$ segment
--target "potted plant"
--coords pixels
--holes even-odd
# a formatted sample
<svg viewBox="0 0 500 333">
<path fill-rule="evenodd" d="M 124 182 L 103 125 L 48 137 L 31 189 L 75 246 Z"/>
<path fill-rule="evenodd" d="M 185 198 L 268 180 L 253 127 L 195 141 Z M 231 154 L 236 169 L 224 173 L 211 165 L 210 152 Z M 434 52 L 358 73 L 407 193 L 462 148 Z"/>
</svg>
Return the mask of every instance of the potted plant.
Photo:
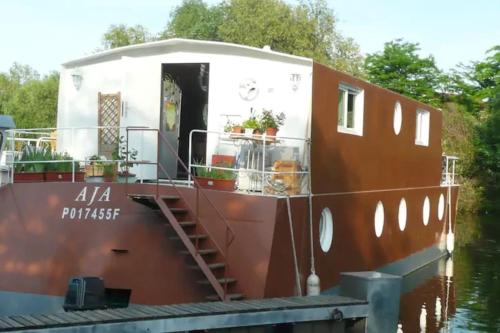
<svg viewBox="0 0 500 333">
<path fill-rule="evenodd" d="M 272 110 L 263 109 L 262 113 L 260 117 L 260 124 L 263 132 L 264 132 L 268 135 L 272 136 L 276 136 L 279 129 L 284 123 L 286 116 L 283 112 L 279 113 L 280 114 L 275 115 Z"/>
<path fill-rule="evenodd" d="M 14 182 L 20 183 L 21 182 L 45 182 L 45 175 L 46 165 L 45 161 L 49 161 L 51 157 L 50 151 L 43 147 L 37 147 L 30 145 L 24 146 L 24 148 L 20 157 L 16 158 L 15 164 L 14 175 Z"/>
<path fill-rule="evenodd" d="M 122 135 L 118 141 L 119 143 L 116 148 L 112 154 L 113 160 L 119 160 L 119 170 L 117 170 L 118 180 L 120 183 L 131 182 L 135 182 L 135 175 L 128 170 L 135 164 L 131 161 L 135 161 L 138 154 L 137 150 L 133 148 L 127 151 L 127 143 Z"/>
<path fill-rule="evenodd" d="M 243 122 L 242 125 L 242 126 L 245 130 L 245 135 L 259 134 L 260 132 L 260 124 L 256 117 L 252 117 L 254 116 L 251 117 Z"/>
<path fill-rule="evenodd" d="M 71 182 L 73 179 L 73 166 L 74 168 L 74 178 L 75 182 L 83 182 L 84 180 L 85 172 L 80 171 L 79 163 L 73 162 L 73 158 L 69 154 L 65 153 L 53 153 L 52 156 L 52 161 L 61 161 L 47 164 L 47 170 L 45 174 L 45 180 L 48 182 Z"/>
<path fill-rule="evenodd" d="M 101 161 L 101 157 L 97 155 L 92 155 L 92 156 L 88 158 L 89 162 L 90 163 L 85 165 L 85 173 L 87 177 L 102 177 L 103 173 L 103 165 Z"/>
<path fill-rule="evenodd" d="M 200 187 L 207 188 L 217 190 L 228 191 L 232 191 L 235 189 L 236 175 L 234 171 L 217 169 L 212 167 L 196 167 L 196 174 L 195 178 Z M 214 165 L 215 167 L 228 168 L 232 168 L 232 165 L 226 162 L 221 162 Z"/>
<path fill-rule="evenodd" d="M 115 182 L 117 177 L 117 167 L 116 163 L 112 162 L 106 162 L 104 163 L 103 164 L 103 178 L 104 182 Z"/>
</svg>

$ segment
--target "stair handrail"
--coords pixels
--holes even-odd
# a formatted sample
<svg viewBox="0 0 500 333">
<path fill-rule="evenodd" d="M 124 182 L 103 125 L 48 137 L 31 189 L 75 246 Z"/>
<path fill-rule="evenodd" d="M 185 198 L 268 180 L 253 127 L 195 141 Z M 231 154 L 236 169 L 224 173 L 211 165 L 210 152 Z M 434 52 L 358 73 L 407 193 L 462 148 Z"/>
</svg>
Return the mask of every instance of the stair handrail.
<svg viewBox="0 0 500 333">
<path fill-rule="evenodd" d="M 126 146 L 127 152 L 129 143 L 128 136 L 129 131 L 151 131 L 157 133 L 157 162 L 156 160 L 157 171 L 156 198 L 159 198 L 159 169 L 166 174 L 170 182 L 179 194 L 184 197 L 181 191 L 178 190 L 177 187 L 168 173 L 160 162 L 159 154 L 160 144 L 160 139 L 164 142 L 170 151 L 183 168 L 192 179 L 198 194 L 201 193 L 223 222 L 226 228 L 225 241 L 225 247 L 224 252 L 220 247 L 214 237 L 211 237 L 215 245 L 227 261 L 229 247 L 235 239 L 235 233 L 223 215 L 205 192 L 191 172 L 171 145 L 159 129 L 136 127 L 126 127 L 127 135 Z M 196 213 L 196 218 L 199 223 L 199 215 L 197 210 Z M 140 161 L 133 161 L 130 163 L 139 164 L 142 162 Z M 203 228 L 210 234 L 208 230 L 202 225 Z M 199 199 L 197 194 L 197 206 Z M 128 169 L 128 158 L 126 164 Z M 186 204 L 189 204 L 186 199 Z"/>
</svg>

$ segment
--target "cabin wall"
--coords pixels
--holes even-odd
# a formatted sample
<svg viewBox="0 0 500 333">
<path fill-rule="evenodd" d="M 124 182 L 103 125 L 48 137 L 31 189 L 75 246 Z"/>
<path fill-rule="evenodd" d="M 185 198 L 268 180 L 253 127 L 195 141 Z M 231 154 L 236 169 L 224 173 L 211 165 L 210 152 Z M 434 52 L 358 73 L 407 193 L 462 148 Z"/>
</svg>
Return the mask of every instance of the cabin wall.
<svg viewBox="0 0 500 333">
<path fill-rule="evenodd" d="M 73 86 L 71 75 L 76 67 L 63 69 L 61 76 L 61 87 L 58 117 L 58 126 L 97 126 L 97 92 L 109 93 L 121 91 L 123 108 L 120 126 L 145 126 L 153 128 L 159 128 L 161 100 L 161 76 L 162 64 L 173 63 L 210 63 L 208 115 L 208 131 L 222 131 L 228 118 L 236 123 L 249 117 L 251 107 L 259 113 L 263 108 L 271 109 L 276 113 L 285 112 L 287 117 L 279 136 L 308 137 L 311 102 L 312 68 L 311 63 L 303 60 L 280 61 L 263 53 L 261 58 L 245 56 L 244 51 L 227 54 L 216 53 L 208 48 L 197 51 L 192 50 L 179 52 L 168 50 L 161 54 L 141 55 L 82 65 L 78 69 L 82 72 L 83 84 L 78 92 Z M 97 130 L 89 139 L 77 138 L 77 142 L 87 142 L 72 149 L 69 135 L 59 136 L 59 149 L 69 151 L 79 159 L 97 153 Z M 138 156 L 138 160 L 156 160 L 156 137 L 154 133 L 144 134 L 134 133 L 129 140 L 131 145 L 141 151 Z M 240 97 L 239 90 L 240 83 L 246 79 L 254 79 L 260 92 L 255 99 L 248 101 Z M 143 166 L 143 170 L 133 170 L 144 178 L 156 178 L 156 168 Z M 209 135 L 207 147 L 207 156 L 216 150 L 217 135 Z M 300 78 L 298 82 L 291 82 L 291 74 L 299 74 Z"/>
<path fill-rule="evenodd" d="M 441 174 L 441 137 L 442 117 L 441 112 L 429 106 L 315 63 L 313 67 L 312 130 L 312 184 L 314 193 L 330 193 L 432 186 L 439 186 Z M 362 136 L 344 133 L 337 131 L 338 113 L 338 87 L 342 83 L 364 90 L 364 119 Z M 429 146 L 415 145 L 416 121 L 416 111 L 418 107 L 430 112 L 430 125 Z M 393 126 L 394 108 L 398 100 L 402 105 L 402 125 L 400 133 L 396 136 Z"/>
</svg>

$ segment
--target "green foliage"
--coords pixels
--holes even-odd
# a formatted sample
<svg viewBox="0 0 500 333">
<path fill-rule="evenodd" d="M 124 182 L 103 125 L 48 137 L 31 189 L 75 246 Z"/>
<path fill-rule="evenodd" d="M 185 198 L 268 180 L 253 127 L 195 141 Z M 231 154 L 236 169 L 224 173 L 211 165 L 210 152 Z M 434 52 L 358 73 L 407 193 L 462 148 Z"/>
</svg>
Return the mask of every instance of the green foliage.
<svg viewBox="0 0 500 333">
<path fill-rule="evenodd" d="M 201 177 L 215 179 L 228 180 L 232 180 L 236 179 L 236 175 L 234 171 L 217 169 L 212 167 L 196 167 L 195 172 L 197 177 Z M 217 164 L 216 163 L 215 167 L 228 168 L 234 167 L 229 163 L 225 162 L 221 162 Z M 201 163 L 195 162 L 195 164 L 203 164 Z"/>
<path fill-rule="evenodd" d="M 177 7 L 171 14 L 171 18 L 168 26 L 165 31 L 160 34 L 161 38 L 164 39 L 179 37 L 193 39 L 204 40 L 221 41 L 218 32 L 219 26 L 223 24 L 224 10 L 224 5 L 220 5 L 212 7 L 208 7 L 202 0 L 184 0 L 181 6 Z"/>
<path fill-rule="evenodd" d="M 43 172 L 47 170 L 47 163 L 43 162 L 52 160 L 52 156 L 50 151 L 44 147 L 37 147 L 30 145 L 24 146 L 24 148 L 20 157 L 16 158 L 16 162 L 15 169 L 16 172 Z M 29 162 L 27 163 L 21 163 L 23 162 Z"/>
<path fill-rule="evenodd" d="M 260 124 L 256 117 L 251 117 L 242 122 L 242 126 L 243 128 L 254 129 L 260 129 Z"/>
<path fill-rule="evenodd" d="M 365 70 L 369 81 L 373 83 L 423 102 L 438 106 L 440 102 L 439 94 L 437 92 L 443 78 L 435 63 L 433 56 L 422 58 L 416 53 L 420 50 L 417 43 L 409 43 L 397 38 L 397 40 L 386 43 L 382 52 L 367 55 L 365 62 Z"/>
<path fill-rule="evenodd" d="M 185 0 L 172 14 L 167 28 L 161 34 L 161 38 L 169 38 L 176 37 L 229 42 L 261 48 L 268 44 L 273 50 L 313 58 L 317 61 L 356 75 L 362 75 L 362 59 L 359 48 L 353 39 L 342 36 L 335 28 L 336 20 L 332 10 L 325 0 L 300 1 L 298 5 L 292 5 L 282 0 L 228 0 L 213 6 L 209 6 L 201 0 Z"/>
<path fill-rule="evenodd" d="M 73 162 L 70 162 L 74 159 L 67 153 L 53 153 L 51 156 L 51 160 L 56 161 L 60 161 L 62 162 L 49 163 L 47 164 L 46 171 L 67 172 L 72 172 L 73 168 Z M 76 164 L 75 167 L 76 169 Z M 79 170 L 74 170 L 77 171 Z"/>
<path fill-rule="evenodd" d="M 130 45 L 143 43 L 154 40 L 145 27 L 141 25 L 136 25 L 130 27 L 124 24 L 120 24 L 118 25 L 111 25 L 103 36 L 102 40 L 102 44 L 105 49 L 110 49 Z"/>
<path fill-rule="evenodd" d="M 260 127 L 262 131 L 265 131 L 265 129 L 270 128 L 279 129 L 279 127 L 283 125 L 286 117 L 286 115 L 282 112 L 276 115 L 274 114 L 272 110 L 266 110 L 264 109 L 260 117 L 259 121 Z"/>
<path fill-rule="evenodd" d="M 5 114 L 12 115 L 18 128 L 29 128 L 54 127 L 56 123 L 57 103 L 59 80 L 59 74 L 54 72 L 42 78 L 32 69 L 28 66 L 24 66 L 14 63 L 8 74 L 6 73 L 0 73 L 0 114 Z"/>
</svg>

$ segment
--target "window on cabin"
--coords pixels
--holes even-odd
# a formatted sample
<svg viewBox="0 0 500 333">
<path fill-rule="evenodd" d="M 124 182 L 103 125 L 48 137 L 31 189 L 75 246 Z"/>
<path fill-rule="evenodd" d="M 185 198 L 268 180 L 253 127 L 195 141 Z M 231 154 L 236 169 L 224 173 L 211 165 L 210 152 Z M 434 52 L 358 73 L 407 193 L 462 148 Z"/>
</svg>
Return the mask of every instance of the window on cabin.
<svg viewBox="0 0 500 333">
<path fill-rule="evenodd" d="M 429 111 L 423 110 L 421 109 L 417 109 L 416 116 L 416 133 L 415 144 L 425 146 L 429 146 L 429 137 L 430 119 L 430 115 Z"/>
<path fill-rule="evenodd" d="M 363 103 L 364 95 L 362 90 L 357 88 L 341 84 L 338 91 L 338 131 L 351 134 L 362 135 L 363 125 Z"/>
</svg>

